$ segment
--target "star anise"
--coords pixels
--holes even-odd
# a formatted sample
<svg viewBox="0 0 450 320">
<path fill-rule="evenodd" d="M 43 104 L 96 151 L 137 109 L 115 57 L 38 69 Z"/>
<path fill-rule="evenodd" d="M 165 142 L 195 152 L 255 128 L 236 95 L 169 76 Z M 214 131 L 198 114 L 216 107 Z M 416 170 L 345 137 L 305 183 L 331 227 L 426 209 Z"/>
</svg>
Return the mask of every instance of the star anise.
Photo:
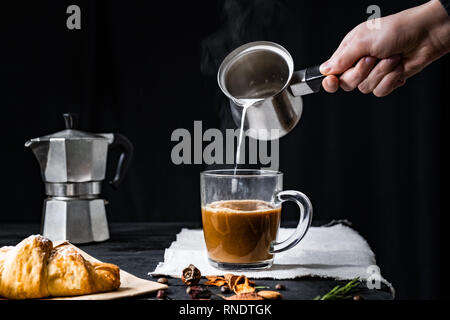
<svg viewBox="0 0 450 320">
<path fill-rule="evenodd" d="M 201 273 L 199 269 L 194 266 L 195 265 L 190 264 L 189 266 L 182 271 L 182 275 L 181 278 L 184 284 L 191 286 L 191 285 L 195 285 L 200 281 L 201 277 Z"/>
</svg>

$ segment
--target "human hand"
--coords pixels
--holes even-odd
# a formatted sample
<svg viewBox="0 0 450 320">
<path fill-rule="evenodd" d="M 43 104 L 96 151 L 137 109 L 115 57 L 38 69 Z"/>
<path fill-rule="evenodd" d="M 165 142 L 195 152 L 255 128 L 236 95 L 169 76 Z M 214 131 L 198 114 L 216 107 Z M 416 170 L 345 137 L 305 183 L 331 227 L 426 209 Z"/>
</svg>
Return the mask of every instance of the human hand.
<svg viewBox="0 0 450 320">
<path fill-rule="evenodd" d="M 407 79 L 416 74 L 429 64 L 450 51 L 450 18 L 438 0 L 433 0 L 425 4 L 380 19 L 380 29 L 369 29 L 366 21 L 360 24 L 347 34 L 336 51 L 329 60 L 321 65 L 320 70 L 322 74 L 329 75 L 322 80 L 323 88 L 329 92 L 336 92 L 340 86 L 344 91 L 351 91 L 357 87 L 364 94 L 372 92 L 375 96 L 380 97 L 388 95 L 395 89 L 403 85 Z"/>
</svg>

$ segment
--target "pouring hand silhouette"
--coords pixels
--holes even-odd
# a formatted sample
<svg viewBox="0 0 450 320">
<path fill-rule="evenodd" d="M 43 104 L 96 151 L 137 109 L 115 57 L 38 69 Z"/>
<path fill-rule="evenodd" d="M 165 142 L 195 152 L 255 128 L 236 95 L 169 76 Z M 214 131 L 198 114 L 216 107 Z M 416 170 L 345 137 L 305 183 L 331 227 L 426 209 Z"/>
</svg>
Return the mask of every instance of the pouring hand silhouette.
<svg viewBox="0 0 450 320">
<path fill-rule="evenodd" d="M 446 10 L 439 0 L 433 0 L 424 4 L 380 19 L 380 29 L 369 29 L 368 24 L 364 21 L 347 34 L 330 59 L 321 65 L 320 70 L 322 74 L 327 75 L 322 82 L 324 89 L 331 93 L 336 92 L 340 86 L 344 91 L 351 91 L 357 87 L 363 94 L 372 93 L 378 97 L 384 97 L 405 83 L 407 79 L 416 74 L 432 62 L 450 52 L 450 18 Z"/>
</svg>

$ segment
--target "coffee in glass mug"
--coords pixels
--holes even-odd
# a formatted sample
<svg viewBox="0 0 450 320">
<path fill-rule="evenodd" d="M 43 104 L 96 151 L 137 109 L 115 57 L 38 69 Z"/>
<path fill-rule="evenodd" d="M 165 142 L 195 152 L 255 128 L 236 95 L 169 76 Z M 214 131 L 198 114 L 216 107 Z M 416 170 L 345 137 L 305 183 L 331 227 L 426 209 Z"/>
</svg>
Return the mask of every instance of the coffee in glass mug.
<svg viewBox="0 0 450 320">
<path fill-rule="evenodd" d="M 207 251 L 210 264 L 217 268 L 226 270 L 261 269 L 272 267 L 274 254 L 291 248 L 299 242 L 306 233 L 310 225 L 312 217 L 312 207 L 308 198 L 299 191 L 282 191 L 282 172 L 267 170 L 231 170 L 214 170 L 202 172 L 201 177 L 202 224 Z M 281 204 L 286 201 L 292 201 L 297 203 L 300 209 L 300 221 L 294 233 L 287 239 L 281 242 L 277 242 L 277 236 L 281 220 Z"/>
</svg>

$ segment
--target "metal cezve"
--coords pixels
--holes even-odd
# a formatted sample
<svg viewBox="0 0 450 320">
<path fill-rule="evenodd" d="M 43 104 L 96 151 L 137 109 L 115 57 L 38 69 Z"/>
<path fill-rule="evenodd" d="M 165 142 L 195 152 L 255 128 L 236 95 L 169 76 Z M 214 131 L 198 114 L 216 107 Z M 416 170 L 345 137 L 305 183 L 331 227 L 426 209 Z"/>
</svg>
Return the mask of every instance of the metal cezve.
<svg viewBox="0 0 450 320">
<path fill-rule="evenodd" d="M 219 86 L 225 95 L 229 98 L 232 116 L 236 124 L 240 126 L 244 106 L 247 106 L 244 128 L 247 135 L 253 138 L 263 140 L 271 140 L 280 138 L 292 130 L 298 122 L 302 113 L 302 100 L 301 96 L 319 91 L 321 87 L 321 82 L 324 77 L 317 66 L 295 71 L 292 57 L 286 49 L 276 43 L 265 41 L 258 41 L 245 44 L 232 51 L 223 61 L 218 72 L 218 80 Z"/>
</svg>

